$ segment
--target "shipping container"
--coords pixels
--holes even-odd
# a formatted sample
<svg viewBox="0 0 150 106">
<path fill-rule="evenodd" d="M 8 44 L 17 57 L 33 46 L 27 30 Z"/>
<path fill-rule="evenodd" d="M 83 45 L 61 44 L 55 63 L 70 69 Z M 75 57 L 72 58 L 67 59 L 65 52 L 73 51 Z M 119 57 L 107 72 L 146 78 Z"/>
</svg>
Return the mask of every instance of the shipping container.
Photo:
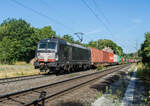
<svg viewBox="0 0 150 106">
<path fill-rule="evenodd" d="M 132 64 L 133 63 L 133 59 L 131 59 Z"/>
<path fill-rule="evenodd" d="M 109 63 L 113 63 L 114 61 L 114 54 L 112 53 L 108 53 L 109 57 L 108 61 Z"/>
<path fill-rule="evenodd" d="M 117 61 L 117 56 L 118 55 L 114 54 L 114 59 L 113 60 L 115 61 L 112 61 L 116 63 Z"/>
<path fill-rule="evenodd" d="M 128 59 L 127 57 L 127 63 L 131 62 L 130 61 L 129 57 Z"/>
<path fill-rule="evenodd" d="M 101 51 L 103 52 L 103 63 L 108 63 L 109 59 L 109 53 L 105 51 Z"/>
<path fill-rule="evenodd" d="M 128 58 L 126 58 L 126 63 L 128 63 Z"/>
<path fill-rule="evenodd" d="M 117 62 L 121 62 L 121 57 L 117 55 Z"/>
<path fill-rule="evenodd" d="M 123 59 L 120 61 L 124 63 L 125 62 L 125 58 L 124 57 L 120 57 Z"/>
<path fill-rule="evenodd" d="M 132 64 L 134 61 L 134 59 L 132 59 Z"/>
<path fill-rule="evenodd" d="M 125 64 L 127 61 L 125 56 L 124 59 Z"/>
<path fill-rule="evenodd" d="M 131 60 L 132 59 L 129 59 L 129 64 Z"/>
<path fill-rule="evenodd" d="M 103 61 L 103 51 L 101 50 L 99 50 L 95 48 L 90 48 L 91 50 L 91 60 L 93 64 L 98 63 L 102 63 Z"/>
</svg>

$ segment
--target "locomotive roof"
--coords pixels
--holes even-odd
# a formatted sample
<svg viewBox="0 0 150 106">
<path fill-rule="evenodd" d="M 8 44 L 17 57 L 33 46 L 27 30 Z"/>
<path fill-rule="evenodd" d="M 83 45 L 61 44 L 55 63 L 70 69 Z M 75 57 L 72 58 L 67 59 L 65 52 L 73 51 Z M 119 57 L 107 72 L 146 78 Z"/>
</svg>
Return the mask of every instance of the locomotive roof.
<svg viewBox="0 0 150 106">
<path fill-rule="evenodd" d="M 43 39 L 38 42 L 43 42 L 54 41 L 58 41 L 63 39 L 53 38 L 54 37 L 51 38 Z"/>
<path fill-rule="evenodd" d="M 43 39 L 38 42 L 46 42 L 51 41 L 58 42 L 65 45 L 69 45 L 75 47 L 85 49 L 89 49 L 91 48 L 81 46 L 81 45 L 70 43 L 62 39 L 53 37 L 51 38 Z"/>
<path fill-rule="evenodd" d="M 74 44 L 67 42 L 67 46 L 68 45 L 79 48 L 85 49 L 89 49 L 91 48 L 80 46 L 82 45 Z"/>
</svg>

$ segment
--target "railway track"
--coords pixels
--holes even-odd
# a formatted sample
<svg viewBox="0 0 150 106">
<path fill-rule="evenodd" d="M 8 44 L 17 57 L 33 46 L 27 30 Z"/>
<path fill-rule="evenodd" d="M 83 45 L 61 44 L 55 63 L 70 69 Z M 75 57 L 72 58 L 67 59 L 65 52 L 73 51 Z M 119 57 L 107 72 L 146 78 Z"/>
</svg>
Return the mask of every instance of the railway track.
<svg viewBox="0 0 150 106">
<path fill-rule="evenodd" d="M 2 84 L 14 82 L 25 80 L 29 80 L 38 78 L 47 77 L 49 75 L 30 75 L 30 76 L 16 77 L 8 78 L 0 79 L 0 84 Z"/>
<path fill-rule="evenodd" d="M 5 84 L 13 82 L 21 81 L 25 80 L 29 80 L 38 78 L 47 77 L 48 77 L 52 74 L 42 74 L 38 75 L 31 75 L 27 76 L 17 77 L 6 78 L 0 79 L 0 84 Z"/>
<path fill-rule="evenodd" d="M 77 77 L 62 81 L 47 85 L 34 88 L 33 88 L 26 90 L 21 91 L 8 94 L 0 96 L 0 106 L 5 106 L 9 105 L 13 106 L 17 106 L 24 105 L 22 106 L 36 105 L 40 103 L 44 103 L 44 100 L 49 99 L 47 100 L 52 100 L 66 93 L 70 92 L 75 89 L 79 89 L 78 88 L 86 85 L 93 82 L 106 75 L 119 70 L 123 68 L 127 68 L 130 66 L 128 65 L 121 65 L 123 66 L 116 67 L 109 69 L 108 69 L 104 71 L 94 73 Z"/>
</svg>

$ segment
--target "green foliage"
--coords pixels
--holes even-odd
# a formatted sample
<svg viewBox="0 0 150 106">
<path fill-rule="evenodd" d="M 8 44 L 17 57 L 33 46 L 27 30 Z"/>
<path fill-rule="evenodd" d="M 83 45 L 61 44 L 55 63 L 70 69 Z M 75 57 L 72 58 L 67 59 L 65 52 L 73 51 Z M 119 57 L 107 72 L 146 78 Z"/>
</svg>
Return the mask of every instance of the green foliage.
<svg viewBox="0 0 150 106">
<path fill-rule="evenodd" d="M 96 99 L 100 98 L 103 94 L 103 91 L 100 91 L 96 94 L 95 99 Z"/>
<path fill-rule="evenodd" d="M 39 40 L 46 38 L 55 37 L 62 38 L 68 42 L 78 44 L 87 47 L 95 47 L 99 49 L 102 49 L 107 46 L 108 47 L 115 51 L 113 52 L 121 56 L 123 53 L 123 51 L 121 47 L 120 47 L 115 43 L 113 41 L 104 39 L 105 40 L 92 41 L 88 44 L 83 44 L 79 41 L 74 39 L 73 37 L 69 35 L 65 35 L 62 37 L 56 35 L 55 31 L 52 30 L 51 26 L 46 26 L 42 28 L 37 28 L 33 27 L 23 19 L 16 19 L 12 18 L 14 19 L 7 19 L 2 22 L 2 24 L 0 24 L 0 63 L 3 64 L 12 64 L 16 62 L 17 61 L 24 61 L 29 62 L 33 57 L 34 59 L 36 47 Z"/>
<path fill-rule="evenodd" d="M 150 79 L 150 71 L 149 67 L 145 67 L 145 65 L 141 63 L 138 63 L 137 67 L 138 65 L 138 68 L 136 74 L 139 79 L 140 77 L 140 81 L 141 79 L 144 84 L 145 91 L 143 101 L 144 99 L 144 103 L 143 106 L 150 106 L 150 81 L 149 83 Z"/>
<path fill-rule="evenodd" d="M 91 47 L 93 47 L 99 49 L 103 49 L 105 47 L 109 47 L 113 50 L 115 54 L 117 54 L 121 56 L 123 55 L 123 49 L 111 40 L 106 40 L 108 39 L 100 40 L 102 39 L 95 41 L 93 41 L 89 42 L 88 46 Z"/>
<path fill-rule="evenodd" d="M 63 38 L 65 40 L 68 42 L 73 43 L 75 42 L 72 36 L 68 35 L 64 35 Z"/>
<path fill-rule="evenodd" d="M 141 69 L 143 70 L 138 69 L 137 74 L 138 77 L 143 80 L 147 80 L 150 81 L 150 73 L 149 69 Z"/>
<path fill-rule="evenodd" d="M 2 24 L 0 26 L 0 63 L 5 64 L 12 64 L 17 61 L 24 61 L 29 62 L 34 56 L 34 54 L 38 41 L 44 38 L 48 38 L 52 36 L 56 36 L 56 33 L 52 30 L 50 26 L 47 26 L 43 28 L 39 29 L 29 26 L 31 25 L 22 19 L 6 19 L 8 20 L 4 20 Z"/>
<path fill-rule="evenodd" d="M 143 44 L 141 45 L 141 49 L 142 61 L 145 65 L 149 67 L 150 65 L 150 33 L 148 32 L 149 33 L 145 33 L 145 40 Z"/>
<path fill-rule="evenodd" d="M 106 95 L 107 94 L 109 93 L 109 89 L 107 85 L 105 88 Z"/>
<path fill-rule="evenodd" d="M 79 40 L 74 40 L 74 38 L 70 35 L 64 35 L 62 38 L 68 42 L 71 43 L 80 44 L 78 45 L 86 46 L 86 44 L 83 44 L 78 41 Z"/>
<path fill-rule="evenodd" d="M 144 106 L 147 106 L 145 104 L 147 104 L 149 106 L 150 106 L 150 91 L 148 91 L 148 95 L 146 99 L 144 99 L 144 103 L 145 102 Z"/>
<path fill-rule="evenodd" d="M 101 70 L 104 69 L 103 65 L 99 64 L 97 67 L 97 70 Z"/>
<path fill-rule="evenodd" d="M 138 57 L 142 57 L 142 52 L 140 48 L 138 51 Z"/>
<path fill-rule="evenodd" d="M 0 60 L 2 64 L 6 64 L 6 63 L 10 64 L 14 63 L 17 59 L 19 55 L 17 51 L 15 50 L 20 48 L 18 44 L 17 40 L 11 40 L 11 39 L 7 37 L 3 37 L 2 41 L 0 43 Z"/>
</svg>

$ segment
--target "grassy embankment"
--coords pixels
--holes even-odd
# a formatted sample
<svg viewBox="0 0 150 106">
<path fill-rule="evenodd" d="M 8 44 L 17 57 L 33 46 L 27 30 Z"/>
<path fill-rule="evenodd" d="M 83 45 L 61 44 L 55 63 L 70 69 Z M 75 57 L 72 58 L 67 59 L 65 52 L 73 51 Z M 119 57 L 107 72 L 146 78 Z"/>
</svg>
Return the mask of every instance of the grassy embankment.
<svg viewBox="0 0 150 106">
<path fill-rule="evenodd" d="M 107 85 L 104 91 L 98 91 L 100 92 L 96 94 L 95 99 L 97 99 L 101 97 L 101 96 L 105 96 L 104 97 L 111 100 L 115 105 L 116 106 L 120 106 L 121 102 L 122 99 L 126 90 L 127 86 L 129 82 L 127 81 L 129 81 L 128 78 L 130 77 L 124 76 L 123 76 L 119 78 L 121 79 L 113 83 L 112 84 L 109 88 Z M 136 66 L 136 64 L 133 64 L 130 69 L 128 73 L 130 76 L 131 76 Z"/>
<path fill-rule="evenodd" d="M 137 66 L 138 70 L 137 68 L 137 77 L 141 79 L 143 81 L 145 90 L 146 92 L 144 96 L 147 98 L 144 99 L 146 106 L 148 106 L 146 105 L 150 106 L 150 68 L 146 67 L 141 63 L 140 62 Z"/>
<path fill-rule="evenodd" d="M 0 63 L 0 78 L 4 78 L 15 77 L 23 76 L 32 75 L 40 74 L 40 71 L 38 69 L 34 69 L 34 66 L 30 64 L 28 64 L 24 62 L 20 62 L 18 63 L 14 64 L 16 65 L 1 65 Z"/>
</svg>

